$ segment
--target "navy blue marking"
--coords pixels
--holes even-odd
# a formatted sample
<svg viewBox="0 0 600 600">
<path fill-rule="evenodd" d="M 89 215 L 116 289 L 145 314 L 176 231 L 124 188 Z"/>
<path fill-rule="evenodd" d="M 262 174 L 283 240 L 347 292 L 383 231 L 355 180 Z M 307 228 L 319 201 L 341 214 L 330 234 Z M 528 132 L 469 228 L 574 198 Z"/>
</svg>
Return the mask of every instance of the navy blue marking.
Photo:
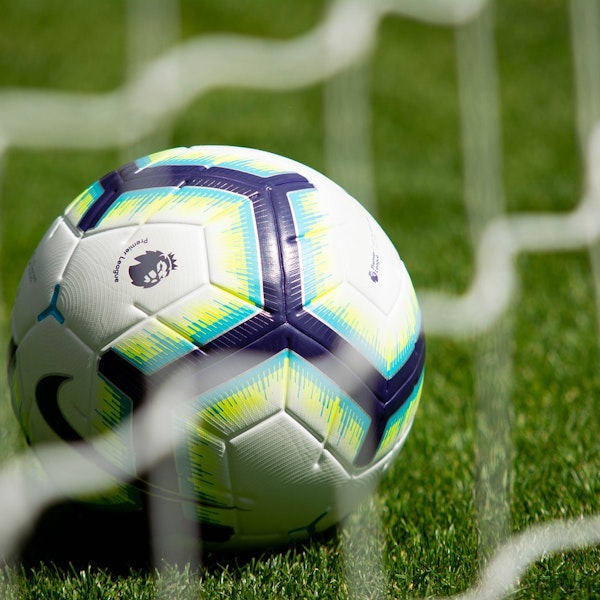
<svg viewBox="0 0 600 600">
<path fill-rule="evenodd" d="M 288 322 L 295 324 L 297 316 L 304 313 L 302 302 L 302 272 L 297 240 L 297 234 L 291 208 L 287 194 L 290 192 L 311 187 L 296 181 L 282 182 L 271 190 L 272 209 L 277 219 L 277 225 L 279 233 L 278 239 L 281 246 L 282 263 L 285 269 L 284 281 L 286 316 Z M 320 328 L 315 338 L 323 342 L 323 335 L 327 336 L 330 330 L 326 326 L 327 331 Z"/>
<path fill-rule="evenodd" d="M 359 452 L 355 459 L 354 464 L 359 467 L 369 465 L 373 458 L 380 444 L 388 422 L 407 401 L 412 395 L 422 375 L 425 362 L 425 344 L 424 335 L 421 333 L 410 356 L 396 376 L 402 376 L 402 379 L 398 378 L 391 394 L 386 403 L 380 403 L 375 408 L 375 412 L 370 414 L 372 421 Z"/>
<path fill-rule="evenodd" d="M 77 225 L 84 232 L 95 227 L 100 220 L 116 199 L 121 193 L 122 180 L 119 171 L 114 171 L 101 178 L 99 182 L 104 191 L 93 203 L 84 214 Z"/>
<path fill-rule="evenodd" d="M 335 365 L 333 360 L 323 361 L 318 367 L 351 396 L 371 418 L 371 426 L 355 462 L 357 466 L 366 465 L 371 461 L 378 447 L 389 418 L 410 398 L 424 368 L 425 352 L 425 341 L 422 332 L 404 365 L 388 380 L 374 368 L 370 369 L 367 375 L 361 375 L 353 372 L 351 365 L 365 363 L 364 357 L 350 344 L 323 322 L 304 310 L 302 303 L 302 274 L 299 268 L 300 260 L 295 225 L 291 208 L 287 194 L 291 191 L 306 188 L 297 180 L 288 180 L 281 178 L 271 192 L 273 210 L 276 215 L 282 254 L 286 259 L 282 262 L 283 268 L 290 267 L 284 272 L 285 313 L 286 321 L 298 331 L 319 342 L 329 352 L 331 357 L 338 357 L 342 348 L 344 354 L 349 356 L 349 368 L 346 374 L 340 377 L 339 369 L 334 368 L 332 373 L 328 373 L 328 364 Z M 362 379 L 372 394 L 365 394 L 358 384 L 358 379 Z"/>
<path fill-rule="evenodd" d="M 38 408 L 43 418 L 57 436 L 61 439 L 68 442 L 84 442 L 84 438 L 73 428 L 64 416 L 59 406 L 58 397 L 58 391 L 62 384 L 72 379 L 72 377 L 65 375 L 49 375 L 40 379 L 36 386 L 35 395 Z"/>
<path fill-rule="evenodd" d="M 248 196 L 260 190 L 264 191 L 272 179 L 276 185 L 278 176 L 265 178 L 235 170 L 218 167 L 207 168 L 201 165 L 162 165 L 154 167 L 149 167 L 139 170 L 135 163 L 129 163 L 123 167 L 109 173 L 99 180 L 104 191 L 87 210 L 78 223 L 78 227 L 83 231 L 87 231 L 95 227 L 121 194 L 128 191 L 161 187 L 212 187 L 240 193 Z M 298 179 L 300 175 L 290 174 L 293 178 Z"/>
<path fill-rule="evenodd" d="M 283 323 L 250 343 L 241 335 L 237 346 L 232 344 L 227 350 L 243 352 L 243 360 L 239 361 L 221 345 L 210 344 L 192 352 L 151 375 L 144 375 L 130 363 L 111 349 L 101 358 L 99 371 L 131 399 L 135 410 L 144 403 L 147 394 L 159 389 L 166 382 L 174 380 L 185 389 L 190 390 L 190 397 L 199 395 L 237 376 L 280 351 L 288 349 L 308 360 L 339 386 L 348 395 L 371 417 L 371 424 L 355 462 L 356 466 L 365 466 L 371 461 L 380 443 L 388 421 L 410 397 L 418 383 L 424 367 L 425 355 L 425 343 L 423 334 L 419 337 L 408 359 L 397 375 L 397 384 L 384 399 L 378 396 L 368 383 L 368 377 L 359 377 L 350 366 L 341 361 L 336 353 L 332 353 L 312 338 L 288 323 Z M 370 373 L 381 377 L 373 367 Z"/>
<path fill-rule="evenodd" d="M 302 303 L 302 274 L 300 268 L 286 270 L 284 275 L 285 305 L 286 321 L 320 343 L 333 354 L 342 351 L 349 356 L 351 364 L 361 364 L 365 359 L 358 351 L 325 323 L 304 309 Z M 303 189 L 302 185 L 296 181 L 282 183 L 271 191 L 274 211 L 277 216 L 280 242 L 284 247 L 281 253 L 286 256 L 286 260 L 281 262 L 284 266 L 300 264 L 296 230 L 292 212 L 287 193 L 294 190 Z M 385 406 L 396 394 L 398 389 L 403 387 L 408 373 L 412 373 L 416 365 L 424 361 L 424 338 L 421 334 L 413 350 L 403 366 L 388 380 L 374 368 L 367 377 L 367 384 Z"/>
</svg>

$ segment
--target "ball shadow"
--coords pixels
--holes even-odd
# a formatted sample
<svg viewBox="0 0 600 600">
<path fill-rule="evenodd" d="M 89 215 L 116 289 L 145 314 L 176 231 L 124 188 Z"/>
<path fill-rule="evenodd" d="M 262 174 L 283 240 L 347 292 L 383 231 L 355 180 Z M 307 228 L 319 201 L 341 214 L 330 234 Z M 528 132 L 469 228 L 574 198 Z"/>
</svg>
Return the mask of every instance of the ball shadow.
<svg viewBox="0 0 600 600">
<path fill-rule="evenodd" d="M 124 576 L 132 572 L 150 573 L 174 567 L 188 568 L 193 572 L 199 570 L 216 571 L 234 566 L 238 568 L 255 560 L 267 560 L 270 556 L 305 551 L 308 545 L 326 543 L 337 535 L 338 529 L 336 525 L 324 532 L 313 535 L 307 539 L 280 545 L 240 551 L 226 550 L 213 550 L 202 552 L 200 545 L 162 544 L 157 554 L 148 507 L 139 511 L 126 513 L 109 511 L 78 502 L 64 502 L 47 509 L 38 520 L 22 546 L 18 558 L 18 563 L 27 570 L 36 569 L 43 565 L 52 565 L 58 569 L 82 571 L 90 567 L 105 571 L 115 576 Z"/>
<path fill-rule="evenodd" d="M 122 575 L 134 570 L 148 571 L 152 568 L 153 555 L 150 540 L 150 525 L 145 511 L 130 513 L 109 512 L 74 502 L 66 502 L 54 506 L 46 510 L 37 521 L 32 531 L 21 547 L 19 562 L 25 569 L 36 568 L 43 564 L 52 565 L 62 569 L 73 568 L 79 571 L 90 566 L 108 571 L 117 575 Z"/>
</svg>

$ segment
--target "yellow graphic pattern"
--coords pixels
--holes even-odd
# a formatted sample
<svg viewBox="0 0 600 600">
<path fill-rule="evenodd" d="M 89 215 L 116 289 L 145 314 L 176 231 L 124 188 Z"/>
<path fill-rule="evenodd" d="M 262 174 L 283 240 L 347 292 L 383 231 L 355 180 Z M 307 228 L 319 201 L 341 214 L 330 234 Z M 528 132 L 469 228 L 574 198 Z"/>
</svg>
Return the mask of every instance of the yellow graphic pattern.
<svg viewBox="0 0 600 600">
<path fill-rule="evenodd" d="M 326 323 L 360 350 L 385 377 L 390 378 L 404 363 L 413 348 L 419 333 L 421 325 L 420 311 L 416 295 L 411 287 L 406 290 L 407 296 L 404 302 L 385 318 L 351 288 L 345 285 L 333 290 L 308 307 L 310 311 Z"/>
<path fill-rule="evenodd" d="M 187 147 L 177 147 L 153 153 L 138 160 L 136 163 L 140 169 L 150 166 L 152 166 L 163 163 L 168 160 L 174 158 L 179 155 L 183 154 L 187 151 Z"/>
<path fill-rule="evenodd" d="M 135 467 L 133 456 L 131 435 L 125 432 L 124 423 L 131 414 L 132 408 L 131 400 L 125 396 L 103 377 L 98 376 L 98 404 L 93 413 L 92 424 L 94 436 L 100 435 L 104 438 L 99 446 L 111 463 L 116 465 L 123 471 L 133 474 Z"/>
<path fill-rule="evenodd" d="M 239 216 L 250 210 L 250 201 L 243 195 L 219 189 L 189 186 L 191 187 L 160 187 L 135 190 L 123 193 L 112 204 L 100 221 L 99 228 L 132 222 L 141 223 L 149 221 L 172 222 L 182 221 L 194 224 L 204 225 L 219 218 L 225 213 L 232 211 Z"/>
<path fill-rule="evenodd" d="M 150 217 L 150 221 L 159 219 L 166 222 L 186 222 L 201 225 L 206 225 L 221 218 L 226 213 L 232 212 L 239 216 L 249 211 L 251 203 L 246 196 L 217 188 L 197 187 L 191 186 L 189 187 L 175 188 L 168 194 L 163 203 L 156 212 L 155 219 Z"/>
<path fill-rule="evenodd" d="M 423 373 L 413 392 L 402 407 L 389 420 L 374 459 L 376 461 L 383 457 L 392 450 L 395 445 L 400 441 L 407 432 L 413 421 L 418 407 L 421 395 L 423 382 Z"/>
<path fill-rule="evenodd" d="M 112 349 L 135 366 L 145 374 L 150 374 L 193 350 L 195 346 L 170 328 L 155 321 L 148 321 L 143 327 L 130 333 L 124 338 L 116 343 Z"/>
<path fill-rule="evenodd" d="M 308 188 L 287 193 L 293 212 L 296 231 L 296 240 L 299 250 L 302 267 L 303 281 L 302 292 L 303 304 L 307 305 L 342 282 L 343 270 L 336 241 L 331 220 L 325 211 L 323 199 L 316 189 Z"/>
<path fill-rule="evenodd" d="M 268 156 L 261 156 L 256 151 L 250 152 L 245 156 L 244 149 L 233 149 L 229 150 L 222 148 L 218 149 L 207 146 L 200 146 L 166 151 L 161 157 L 160 153 L 141 160 L 137 163 L 141 168 L 163 165 L 195 165 L 207 167 L 220 167 L 234 169 L 263 177 L 267 177 L 291 171 L 282 167 L 281 161 Z"/>
<path fill-rule="evenodd" d="M 97 229 L 107 228 L 132 223 L 159 222 L 175 223 L 186 222 L 204 227 L 212 282 L 257 306 L 262 306 L 262 283 L 260 253 L 252 206 L 252 202 L 246 196 L 219 189 L 195 187 L 173 188 L 168 187 L 139 190 L 123 193 L 111 206 L 98 224 Z"/>
<path fill-rule="evenodd" d="M 263 307 L 262 272 L 258 239 L 251 207 L 245 203 L 239 203 L 234 210 L 221 215 L 219 219 L 206 227 L 205 233 L 208 248 L 215 251 L 209 252 L 209 266 L 212 283 L 223 288 L 256 306 Z M 226 252 L 218 250 L 226 248 Z"/>
<path fill-rule="evenodd" d="M 107 460 L 121 471 L 130 475 L 134 476 L 136 471 L 131 427 L 127 427 L 127 420 L 131 415 L 132 407 L 131 400 L 125 396 L 108 381 L 99 375 L 97 396 L 98 404 L 92 412 L 91 426 L 93 443 L 95 447 Z M 138 491 L 132 486 L 115 478 L 115 487 L 95 496 L 89 497 L 87 501 L 123 507 L 138 507 L 140 500 Z"/>
<path fill-rule="evenodd" d="M 406 286 L 407 298 L 399 298 L 397 304 L 389 315 L 382 314 L 355 285 L 345 279 L 345 269 L 354 265 L 344 266 L 337 229 L 318 191 L 313 189 L 290 191 L 288 195 L 294 218 L 303 277 L 303 302 L 305 309 L 330 327 L 359 350 L 384 377 L 390 378 L 402 365 L 412 350 L 420 329 L 420 312 L 413 286 Z"/>
<path fill-rule="evenodd" d="M 177 419 L 176 426 L 183 428 L 185 443 L 178 449 L 176 462 L 181 492 L 189 498 L 196 498 L 201 502 L 221 505 L 225 507 L 232 507 L 234 503 L 230 491 L 231 484 L 225 456 L 226 450 L 225 443 L 217 437 L 212 435 L 198 424 L 198 419 Z M 233 525 L 233 516 L 230 511 L 218 509 L 193 503 L 188 503 L 183 505 L 187 519 L 226 525 Z"/>
<path fill-rule="evenodd" d="M 96 227 L 99 230 L 122 225 L 145 223 L 152 215 L 162 210 L 164 206 L 168 204 L 178 192 L 180 188 L 174 187 L 158 187 L 156 188 L 142 189 L 122 193 L 111 205 L 99 221 Z"/>
<path fill-rule="evenodd" d="M 95 182 L 74 199 L 65 210 L 65 216 L 74 224 L 79 222 L 83 216 L 91 206 L 100 196 L 104 190 L 99 182 Z"/>
<path fill-rule="evenodd" d="M 370 417 L 345 393 L 314 366 L 295 354 L 291 352 L 289 386 L 287 397 L 287 409 L 313 431 L 326 447 L 348 464 L 352 464 L 362 445 L 371 421 Z"/>
<path fill-rule="evenodd" d="M 193 299 L 160 317 L 172 329 L 179 333 L 182 337 L 199 346 L 206 344 L 236 326 L 260 312 L 259 308 L 236 296 L 228 294 L 213 286 L 204 287 L 204 293 L 200 292 Z"/>
<path fill-rule="evenodd" d="M 238 377 L 229 380 L 227 384 L 199 397 L 194 404 L 196 417 L 190 416 L 197 419 L 200 427 L 205 428 L 227 437 L 240 433 L 282 409 L 284 404 L 287 376 L 287 360 L 284 351 Z"/>
</svg>

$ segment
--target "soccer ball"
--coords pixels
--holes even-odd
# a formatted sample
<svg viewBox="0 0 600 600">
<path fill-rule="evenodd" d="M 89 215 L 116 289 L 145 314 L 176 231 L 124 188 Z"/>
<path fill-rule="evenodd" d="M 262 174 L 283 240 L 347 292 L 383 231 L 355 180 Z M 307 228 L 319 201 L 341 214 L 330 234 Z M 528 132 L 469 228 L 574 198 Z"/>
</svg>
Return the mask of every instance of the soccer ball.
<svg viewBox="0 0 600 600">
<path fill-rule="evenodd" d="M 55 442 L 110 484 L 86 496 L 85 501 L 122 510 L 139 510 L 148 497 L 167 500 L 184 521 L 198 524 L 204 544 L 228 549 L 281 543 L 327 529 L 349 514 L 372 490 L 403 445 L 418 406 L 423 380 L 425 348 L 419 306 L 407 271 L 386 234 L 361 205 L 327 177 L 297 162 L 259 150 L 220 146 L 169 149 L 140 159 L 100 178 L 76 198 L 45 234 L 23 274 L 12 315 L 9 372 L 14 411 L 31 446 Z M 162 398 L 161 419 L 151 428 L 177 441 L 160 461 L 170 475 L 157 483 L 140 457 L 143 448 L 154 448 L 157 442 L 136 428 L 136 418 L 155 396 Z"/>
</svg>

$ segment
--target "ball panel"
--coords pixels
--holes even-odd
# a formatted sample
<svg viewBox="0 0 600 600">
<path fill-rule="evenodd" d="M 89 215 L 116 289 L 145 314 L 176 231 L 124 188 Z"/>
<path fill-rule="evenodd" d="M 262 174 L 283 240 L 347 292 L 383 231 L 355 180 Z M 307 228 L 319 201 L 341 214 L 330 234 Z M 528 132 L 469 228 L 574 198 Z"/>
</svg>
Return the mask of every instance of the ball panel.
<svg viewBox="0 0 600 600">
<path fill-rule="evenodd" d="M 407 303 L 398 303 L 395 311 L 389 318 L 381 314 L 365 296 L 357 291 L 351 284 L 345 283 L 311 303 L 305 310 L 326 324 L 354 347 L 358 348 L 369 361 L 386 379 L 390 379 L 402 366 L 412 351 L 420 330 L 420 314 L 417 306 L 410 295 Z M 409 310 L 403 311 L 403 306 Z"/>
<path fill-rule="evenodd" d="M 379 226 L 362 207 L 355 203 L 345 211 L 352 215 L 336 233 L 340 236 L 340 242 L 345 249 L 345 279 L 355 288 L 361 292 L 379 313 L 386 315 L 390 313 L 398 297 L 404 293 L 404 288 L 411 287 L 406 269 L 392 243 Z"/>
<path fill-rule="evenodd" d="M 194 185 L 178 188 L 168 196 L 164 204 L 146 220 L 150 223 L 158 222 L 171 223 L 189 223 L 203 226 L 218 220 L 231 211 L 235 213 L 243 212 L 249 201 L 244 194 L 225 189 Z"/>
<path fill-rule="evenodd" d="M 232 439 L 230 461 L 236 496 L 242 496 L 253 500 L 248 512 L 239 514 L 239 535 L 244 536 L 276 535 L 281 539 L 287 539 L 293 530 L 304 528 L 321 516 L 337 512 L 335 489 L 347 486 L 351 479 L 334 458 L 323 449 L 322 445 L 297 422 L 284 413 L 279 413 L 272 418 Z M 339 517 L 336 513 L 333 521 Z"/>
<path fill-rule="evenodd" d="M 186 504 L 186 513 L 195 520 L 200 520 L 214 524 L 225 525 L 233 525 L 231 520 L 234 503 L 231 491 L 232 485 L 228 465 L 227 448 L 224 441 L 203 428 L 196 415 L 190 416 L 188 411 L 184 411 L 174 417 L 174 425 L 185 441 L 176 449 L 176 465 L 181 492 L 188 498 L 198 498 L 202 506 L 197 507 L 192 503 Z M 219 505 L 226 510 L 217 510 Z"/>
<path fill-rule="evenodd" d="M 207 168 L 214 167 L 226 168 L 261 177 L 270 177 L 289 171 L 293 172 L 293 167 L 285 160 L 272 154 L 244 148 L 221 146 L 194 146 L 181 153 L 175 153 L 170 156 L 153 160 L 149 167 L 165 165 L 202 165 Z"/>
<path fill-rule="evenodd" d="M 208 282 L 208 269 L 205 254 L 205 247 L 201 229 L 193 226 L 174 224 L 165 226 L 151 225 L 113 229 L 85 236 L 74 253 L 64 273 L 58 305 L 68 324 L 88 345 L 99 350 L 108 346 L 113 340 L 151 314 L 155 313 Z"/>
<path fill-rule="evenodd" d="M 133 484 L 137 475 L 135 446 L 133 436 L 133 402 L 115 385 L 100 374 L 96 380 L 96 392 L 92 397 L 90 409 L 90 433 L 86 437 L 90 446 L 86 450 L 88 462 L 103 470 L 105 475 L 111 476 L 114 484 L 102 492 L 91 495 L 86 499 L 90 503 L 122 509 L 140 509 L 142 505 L 139 488 Z"/>
<path fill-rule="evenodd" d="M 158 317 L 160 321 L 170 327 L 186 339 L 198 346 L 203 346 L 209 343 L 261 313 L 260 309 L 239 296 L 223 290 L 213 285 L 206 285 L 186 297 L 181 301 L 161 311 Z"/>
<path fill-rule="evenodd" d="M 161 212 L 163 207 L 171 202 L 173 197 L 178 196 L 179 188 L 174 186 L 137 189 L 123 192 L 116 196 L 110 205 L 98 220 L 94 228 L 97 231 L 108 230 L 120 227 L 144 223 L 157 213 Z"/>
<path fill-rule="evenodd" d="M 335 225 L 332 218 L 325 212 L 326 202 L 316 190 L 309 188 L 288 192 L 287 197 L 292 209 L 296 232 L 294 242 L 297 246 L 302 277 L 302 302 L 305 306 L 342 283 L 344 276 L 344 268 L 342 253 L 345 249 L 334 234 Z"/>
<path fill-rule="evenodd" d="M 419 310 L 409 277 L 394 247 L 378 225 L 359 204 L 344 194 L 326 198 L 316 190 L 299 190 L 287 194 L 294 217 L 297 233 L 296 241 L 303 273 L 309 273 L 302 280 L 302 294 L 304 308 L 331 328 L 351 344 L 357 346 L 384 377 L 389 379 L 404 363 L 420 329 Z M 337 223 L 330 216 L 330 211 L 343 215 Z M 398 304 L 398 297 L 406 296 L 405 303 Z M 337 202 L 337 211 L 327 208 Z"/>
<path fill-rule="evenodd" d="M 180 181 L 178 185 L 151 187 L 152 182 L 142 181 L 129 183 L 129 185 L 136 184 L 142 187 L 124 191 L 118 190 L 97 219 L 93 229 L 97 231 L 134 224 L 153 223 L 184 223 L 204 225 L 219 218 L 223 214 L 231 210 L 239 210 L 239 205 L 249 201 L 243 194 L 225 189 L 195 185 L 185 185 L 185 181 Z M 178 181 L 177 176 L 173 181 Z"/>
<path fill-rule="evenodd" d="M 96 181 L 72 201 L 65 210 L 64 218 L 72 227 L 76 227 L 78 223 L 95 202 L 100 198 L 105 191 L 100 181 Z"/>
<path fill-rule="evenodd" d="M 53 318 L 49 318 L 40 322 L 27 333 L 16 350 L 14 377 L 18 377 L 22 403 L 18 408 L 18 415 L 28 438 L 38 442 L 59 440 L 76 436 L 81 438 L 90 435 L 90 403 L 95 394 L 94 375 L 96 360 L 96 354 L 74 334 Z M 56 386 L 45 386 L 44 381 L 48 378 L 60 376 L 60 389 Z M 47 425 L 47 418 L 42 413 L 55 415 L 53 423 Z"/>
<path fill-rule="evenodd" d="M 289 357 L 290 369 L 286 401 L 286 409 L 314 433 L 318 440 L 344 464 L 346 469 L 350 469 L 363 443 L 371 423 L 371 418 L 358 406 L 354 400 L 337 385 L 309 362 L 292 352 Z"/>
<path fill-rule="evenodd" d="M 402 446 L 411 427 L 420 401 L 424 375 L 422 372 L 420 378 L 410 396 L 394 414 L 388 420 L 379 445 L 374 458 L 375 462 L 381 459 L 388 453 L 394 449 Z"/>
<path fill-rule="evenodd" d="M 11 320 L 12 334 L 17 344 L 36 322 L 50 315 L 55 308 L 53 301 L 56 286 L 61 280 L 65 269 L 75 249 L 79 243 L 79 239 L 63 219 L 59 218 L 52 225 L 40 242 L 29 262 L 20 282 L 16 297 Z M 60 318 L 56 310 L 54 316 Z"/>
<path fill-rule="evenodd" d="M 112 343 L 111 349 L 145 375 L 151 375 L 196 349 L 196 346 L 178 333 L 173 328 L 166 326 L 155 319 L 147 319 L 137 326 L 130 329 L 122 336 Z"/>
<path fill-rule="evenodd" d="M 255 223 L 251 202 L 244 197 L 242 201 L 238 201 L 233 209 L 221 214 L 219 218 L 207 225 L 205 230 L 209 261 L 210 279 L 213 284 L 222 288 L 259 307 L 264 307 L 261 259 L 258 234 Z"/>
<path fill-rule="evenodd" d="M 230 376 L 231 371 L 226 363 L 221 366 L 219 362 L 214 366 L 214 370 L 225 369 L 222 379 L 227 382 L 199 396 L 188 408 L 187 418 L 192 421 L 196 420 L 202 427 L 226 439 L 250 428 L 284 408 L 288 374 L 288 352 L 281 352 L 236 376 Z"/>
</svg>

